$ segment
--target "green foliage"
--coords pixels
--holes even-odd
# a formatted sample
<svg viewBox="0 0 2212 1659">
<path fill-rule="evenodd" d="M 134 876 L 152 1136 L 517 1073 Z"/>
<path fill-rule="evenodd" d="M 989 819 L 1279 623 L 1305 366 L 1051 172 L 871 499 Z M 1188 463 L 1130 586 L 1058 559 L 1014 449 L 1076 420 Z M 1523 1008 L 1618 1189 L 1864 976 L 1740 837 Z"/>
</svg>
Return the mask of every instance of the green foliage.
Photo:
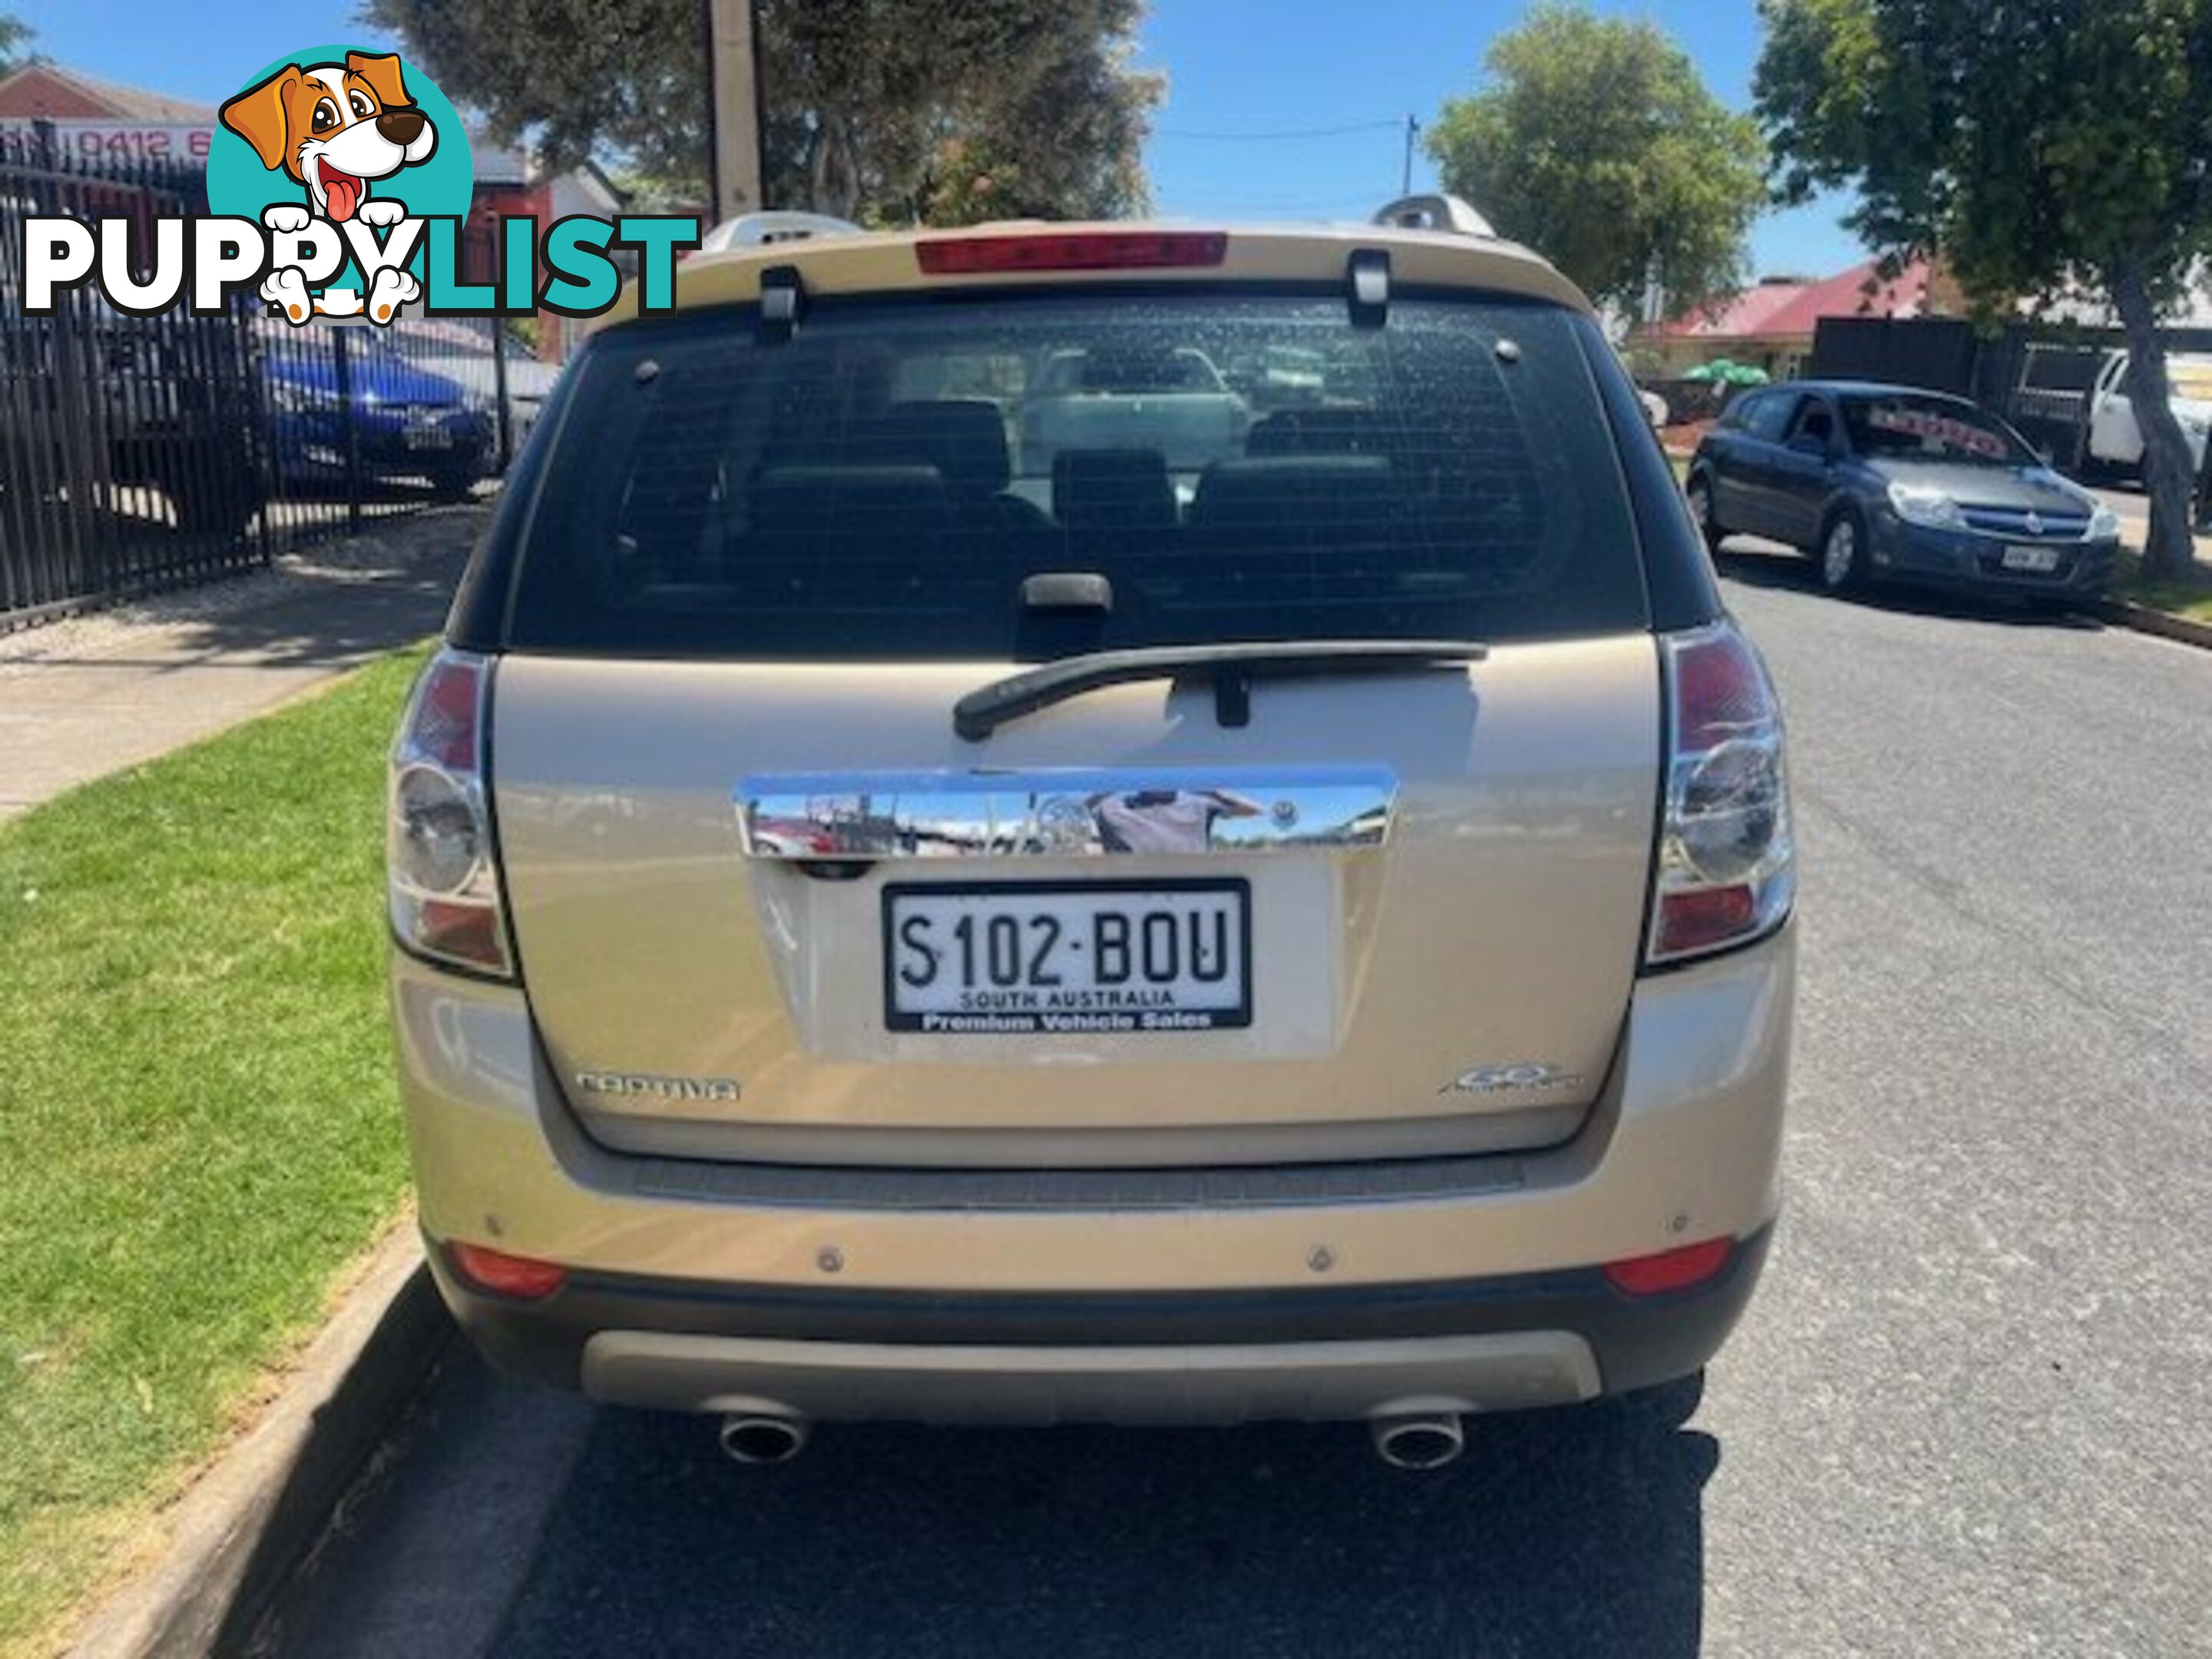
<svg viewBox="0 0 2212 1659">
<path fill-rule="evenodd" d="M 1747 230 L 1765 202 L 1765 154 L 1753 122 L 1723 108 L 1705 87 L 1692 62 L 1651 22 L 1598 17 L 1579 4 L 1544 4 L 1493 43 L 1486 57 L 1487 82 L 1473 95 L 1449 101 L 1426 138 L 1447 189 L 1468 198 L 1501 232 L 1542 252 L 1597 301 L 1636 309 L 1655 270 L 1673 305 L 1712 301 L 1741 286 Z"/>
<path fill-rule="evenodd" d="M 1755 79 L 1758 113 L 1775 147 L 1784 196 L 1801 200 L 1816 187 L 1855 186 L 1863 200 L 1850 222 L 1875 246 L 1893 252 L 1938 250 L 1984 314 L 2004 314 L 2017 301 L 2081 283 L 2108 295 L 2130 338 L 2130 393 L 2144 422 L 2155 507 L 2150 557 L 2156 567 L 2188 562 L 2187 455 L 2182 434 L 2167 413 L 2164 371 L 2151 347 L 2160 310 L 2179 297 L 2198 259 L 2212 252 L 2212 0 L 2053 0 L 2031 6 L 2004 0 L 1761 0 L 1768 35 Z"/>
<path fill-rule="evenodd" d="M 81 788 L 0 827 L 0 1653 L 55 1650 L 36 1633 L 94 1584 L 193 1462 L 213 1449 L 260 1372 L 321 1317 L 327 1287 L 400 1208 L 406 1180 L 386 1004 L 381 861 L 385 750 L 419 653 L 376 664 L 325 693 L 203 744 Z"/>
<path fill-rule="evenodd" d="M 1129 67 L 1143 0 L 966 0 L 954 7 L 924 0 L 758 0 L 758 43 L 766 106 L 764 171 L 768 202 L 893 224 L 975 217 L 999 188 L 1024 212 L 1049 216 L 1110 216 L 1141 210 L 1146 199 L 1140 149 L 1164 82 Z M 398 33 L 449 95 L 485 111 L 498 134 L 528 132 L 549 161 L 560 166 L 594 155 L 621 161 L 672 196 L 704 199 L 707 146 L 703 8 L 699 0 L 368 0 L 368 18 Z"/>
<path fill-rule="evenodd" d="M 0 13 L 0 75 L 9 72 L 33 56 L 23 49 L 35 33 L 34 30 L 19 17 L 11 14 Z"/>
<path fill-rule="evenodd" d="M 2212 152 L 2212 6 L 2204 0 L 2082 0 L 2029 7 L 1994 0 L 1762 0 L 1769 38 L 1756 75 L 1758 108 L 1782 163 L 1784 192 L 1801 199 L 1814 186 L 1856 185 L 1864 200 L 1851 222 L 1878 247 L 1923 251 L 1939 246 L 1967 291 L 1992 304 L 2053 289 L 2080 271 L 2104 274 L 2132 264 L 2160 301 L 2176 297 L 2192 258 L 2212 249 L 2212 194 L 2206 191 L 2204 161 Z"/>
</svg>

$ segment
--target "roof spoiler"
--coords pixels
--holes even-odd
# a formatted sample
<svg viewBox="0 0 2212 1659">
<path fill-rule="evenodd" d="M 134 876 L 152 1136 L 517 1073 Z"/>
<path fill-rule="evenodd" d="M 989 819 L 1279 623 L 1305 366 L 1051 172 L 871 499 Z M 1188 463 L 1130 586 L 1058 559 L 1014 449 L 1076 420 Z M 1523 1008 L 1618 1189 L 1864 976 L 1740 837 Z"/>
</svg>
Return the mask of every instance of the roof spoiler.
<svg viewBox="0 0 2212 1659">
<path fill-rule="evenodd" d="M 862 234 L 862 227 L 837 217 L 804 211 L 771 210 L 741 216 L 717 224 L 702 237 L 700 252 L 713 252 L 830 236 Z"/>
</svg>

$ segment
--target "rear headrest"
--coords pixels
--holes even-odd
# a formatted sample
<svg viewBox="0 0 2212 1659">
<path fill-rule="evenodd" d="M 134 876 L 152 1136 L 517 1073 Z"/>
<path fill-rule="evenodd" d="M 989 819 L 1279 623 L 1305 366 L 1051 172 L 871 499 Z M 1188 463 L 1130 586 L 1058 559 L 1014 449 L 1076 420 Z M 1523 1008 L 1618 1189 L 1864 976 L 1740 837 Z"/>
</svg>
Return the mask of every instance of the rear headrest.
<svg viewBox="0 0 2212 1659">
<path fill-rule="evenodd" d="M 1164 454 L 1157 449 L 1064 449 L 1054 453 L 1053 473 L 1054 516 L 1066 529 L 1172 529 L 1177 523 L 1176 504 Z"/>
<path fill-rule="evenodd" d="M 984 399 L 906 400 L 891 405 L 866 448 L 866 458 L 873 461 L 929 464 L 936 468 L 951 490 L 962 495 L 995 493 L 1004 489 L 1011 479 L 1011 462 L 1003 416 L 997 404 Z"/>
<path fill-rule="evenodd" d="M 1189 518 L 1193 526 L 1254 526 L 1287 528 L 1387 509 L 1395 489 L 1392 464 L 1386 457 L 1358 455 L 1303 455 L 1226 460 L 1213 463 L 1202 473 Z"/>
<path fill-rule="evenodd" d="M 860 526 L 885 532 L 928 530 L 941 526 L 945 517 L 945 491 L 936 468 L 927 465 L 796 465 L 765 468 L 754 479 L 750 492 L 750 515 L 757 530 L 816 532 Z"/>
</svg>

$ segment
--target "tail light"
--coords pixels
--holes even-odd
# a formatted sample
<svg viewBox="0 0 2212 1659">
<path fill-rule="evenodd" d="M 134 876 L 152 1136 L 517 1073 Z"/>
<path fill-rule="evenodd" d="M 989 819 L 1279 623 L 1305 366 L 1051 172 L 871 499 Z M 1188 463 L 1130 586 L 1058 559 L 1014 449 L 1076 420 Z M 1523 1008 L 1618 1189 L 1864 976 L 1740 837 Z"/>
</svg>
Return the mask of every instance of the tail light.
<svg viewBox="0 0 2212 1659">
<path fill-rule="evenodd" d="M 1787 916 L 1796 891 L 1796 862 L 1789 808 L 1783 723 L 1772 686 L 1757 653 L 1731 623 L 1724 622 L 1662 639 L 1668 698 L 1669 758 L 1646 964 L 1672 963 L 1751 941 L 1775 930 Z"/>
<path fill-rule="evenodd" d="M 399 945 L 419 957 L 508 978 L 512 967 L 485 787 L 484 724 L 491 675 L 489 659 L 448 649 L 439 652 L 423 670 L 410 695 L 391 758 L 387 837 L 387 881 L 391 925 Z"/>
</svg>

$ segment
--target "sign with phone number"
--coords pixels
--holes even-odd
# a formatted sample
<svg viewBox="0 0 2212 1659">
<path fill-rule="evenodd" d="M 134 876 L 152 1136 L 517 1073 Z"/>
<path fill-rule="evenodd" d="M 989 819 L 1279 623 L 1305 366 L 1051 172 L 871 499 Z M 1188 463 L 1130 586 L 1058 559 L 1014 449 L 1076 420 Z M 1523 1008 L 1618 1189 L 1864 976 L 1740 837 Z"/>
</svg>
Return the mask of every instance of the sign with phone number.
<svg viewBox="0 0 2212 1659">
<path fill-rule="evenodd" d="M 23 119 L 0 120 L 0 134 L 34 140 L 40 125 L 51 126 L 57 151 L 78 159 L 128 162 L 165 161 L 205 164 L 216 131 L 212 125 L 170 125 L 108 120 L 62 119 L 37 124 Z"/>
</svg>

